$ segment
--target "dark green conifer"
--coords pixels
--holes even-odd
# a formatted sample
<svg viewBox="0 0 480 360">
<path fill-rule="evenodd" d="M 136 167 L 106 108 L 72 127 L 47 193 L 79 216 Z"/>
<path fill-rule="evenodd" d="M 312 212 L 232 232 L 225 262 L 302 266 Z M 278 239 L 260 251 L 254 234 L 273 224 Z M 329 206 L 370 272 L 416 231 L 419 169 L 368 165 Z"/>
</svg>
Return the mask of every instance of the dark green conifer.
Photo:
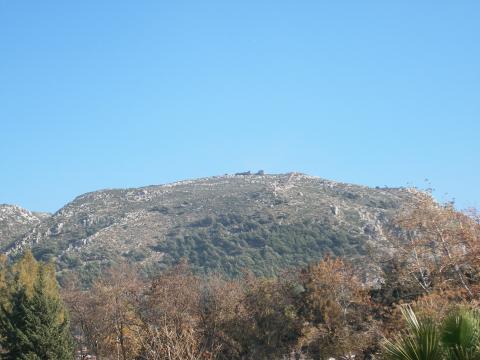
<svg viewBox="0 0 480 360">
<path fill-rule="evenodd" d="M 3 358 L 8 360 L 12 359 L 39 360 L 56 359 L 60 360 L 73 359 L 73 344 L 69 329 L 69 320 L 55 284 L 54 292 L 52 286 L 54 279 L 50 279 L 54 274 L 47 265 L 42 265 L 39 269 L 31 296 L 28 295 L 25 285 L 18 283 L 18 278 L 11 296 L 9 309 L 5 306 L 1 307 L 0 322 L 1 344 L 4 351 Z"/>
<path fill-rule="evenodd" d="M 24 287 L 20 287 L 13 292 L 10 298 L 9 304 L 2 304 L 1 311 L 0 322 L 1 340 L 2 350 L 6 352 L 2 357 L 7 360 L 20 359 L 25 349 L 32 349 L 32 345 L 24 332 L 26 328 L 26 316 L 28 303 L 29 301 Z"/>
</svg>

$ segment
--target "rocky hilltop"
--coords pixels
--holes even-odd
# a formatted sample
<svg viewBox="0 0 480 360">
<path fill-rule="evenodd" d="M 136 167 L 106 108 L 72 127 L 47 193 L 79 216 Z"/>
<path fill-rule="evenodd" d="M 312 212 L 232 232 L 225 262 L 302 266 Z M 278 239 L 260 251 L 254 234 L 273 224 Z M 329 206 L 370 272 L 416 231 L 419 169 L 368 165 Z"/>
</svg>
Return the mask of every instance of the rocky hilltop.
<svg viewBox="0 0 480 360">
<path fill-rule="evenodd" d="M 16 214 L 0 217 L 0 233 L 4 238 L 4 251 L 12 256 L 29 246 L 37 257 L 43 259 L 55 259 L 61 272 L 74 268 L 89 274 L 101 271 L 102 267 L 120 259 L 137 262 L 145 269 L 156 269 L 169 266 L 185 257 L 197 271 L 217 271 L 234 275 L 246 268 L 258 274 L 274 274 L 290 266 L 302 266 L 327 254 L 361 257 L 371 248 L 381 248 L 385 242 L 384 232 L 392 218 L 402 206 L 415 196 L 415 191 L 403 188 L 372 188 L 335 182 L 298 173 L 268 175 L 260 172 L 206 178 L 163 185 L 126 189 L 103 190 L 81 195 L 51 216 L 39 217 L 17 207 Z"/>
<path fill-rule="evenodd" d="M 50 216 L 48 213 L 32 212 L 15 205 L 0 204 L 0 247 L 5 248 L 10 246 L 17 240 L 19 240 L 36 225 Z"/>
</svg>

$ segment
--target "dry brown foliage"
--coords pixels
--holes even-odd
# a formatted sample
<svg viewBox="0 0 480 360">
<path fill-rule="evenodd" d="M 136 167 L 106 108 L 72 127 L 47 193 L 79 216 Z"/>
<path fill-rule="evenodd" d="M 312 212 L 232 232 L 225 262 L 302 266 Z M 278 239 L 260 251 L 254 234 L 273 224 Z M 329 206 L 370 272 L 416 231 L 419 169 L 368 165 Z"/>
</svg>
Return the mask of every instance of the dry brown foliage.
<svg viewBox="0 0 480 360">
<path fill-rule="evenodd" d="M 462 292 L 465 297 L 471 300 L 478 297 L 478 281 L 480 266 L 480 227 L 478 218 L 455 210 L 452 204 L 439 204 L 433 200 L 429 194 L 419 194 L 418 200 L 402 213 L 397 222 L 402 230 L 402 234 L 407 236 L 408 242 L 397 238 L 395 242 L 396 255 L 405 260 L 408 265 L 404 267 L 405 282 L 414 281 L 423 289 L 424 294 L 428 294 L 432 291 L 454 289 Z"/>
<path fill-rule="evenodd" d="M 480 258 L 480 223 L 478 215 L 457 212 L 451 205 L 438 205 L 427 195 L 419 194 L 418 201 L 399 216 L 397 229 L 391 243 L 395 246 L 395 257 L 384 262 L 388 265 L 383 285 L 380 289 L 367 289 L 356 276 L 357 270 L 341 259 L 327 258 L 299 272 L 292 272 L 276 278 L 259 278 L 249 275 L 233 280 L 216 276 L 200 277 L 192 273 L 185 262 L 148 280 L 140 280 L 133 269 L 120 266 L 113 269 L 96 282 L 89 291 L 81 291 L 72 286 L 66 288 L 64 297 L 70 308 L 73 322 L 83 344 L 104 359 L 187 360 L 214 360 L 278 359 L 295 355 L 321 359 L 351 354 L 361 359 L 375 352 L 382 336 L 388 336 L 403 326 L 397 305 L 406 302 L 411 303 L 419 314 L 439 318 L 457 304 L 478 305 Z"/>
<path fill-rule="evenodd" d="M 376 325 L 371 316 L 371 306 L 367 293 L 362 284 L 356 276 L 354 269 L 340 259 L 327 258 L 317 264 L 310 266 L 302 274 L 302 280 L 305 291 L 302 297 L 301 308 L 306 321 L 304 329 L 304 334 L 300 341 L 302 347 L 306 348 L 309 353 L 319 358 L 331 356 L 340 356 L 348 354 L 360 354 L 372 345 L 379 336 Z"/>
<path fill-rule="evenodd" d="M 81 344 L 87 347 L 96 354 L 106 359 L 115 359 L 120 358 L 124 360 L 135 358 L 139 353 L 141 344 L 139 336 L 141 323 L 136 312 L 139 295 L 144 285 L 137 277 L 135 270 L 125 265 L 120 265 L 111 269 L 93 284 L 92 288 L 88 290 L 79 290 L 74 282 L 67 286 L 64 292 L 64 298 L 72 317 L 72 322 L 77 329 L 73 330 L 81 335 Z"/>
</svg>

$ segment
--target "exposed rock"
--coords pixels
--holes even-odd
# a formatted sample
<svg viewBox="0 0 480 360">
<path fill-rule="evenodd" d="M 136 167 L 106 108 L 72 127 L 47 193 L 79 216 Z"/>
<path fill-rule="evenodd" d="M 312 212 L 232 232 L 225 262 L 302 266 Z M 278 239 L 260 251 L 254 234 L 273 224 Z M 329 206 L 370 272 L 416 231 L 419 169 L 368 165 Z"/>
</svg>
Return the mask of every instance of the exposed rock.
<svg viewBox="0 0 480 360">
<path fill-rule="evenodd" d="M 333 214 L 334 215 L 336 215 L 334 216 L 338 215 L 338 213 L 339 211 L 337 206 L 333 205 L 331 206 L 331 210 Z"/>
<path fill-rule="evenodd" d="M 51 214 L 38 212 L 31 212 L 15 205 L 0 204 L 0 248 L 4 248 L 10 245 L 32 229 L 43 220 L 49 218 Z"/>
<path fill-rule="evenodd" d="M 378 189 L 340 183 L 298 173 L 255 176 L 237 176 L 231 175 L 183 181 L 170 184 L 133 189 L 102 190 L 81 195 L 51 216 L 39 217 L 23 209 L 3 206 L 3 217 L 0 210 L 0 233 L 3 237 L 3 244 L 8 245 L 8 254 L 15 254 L 30 245 L 39 256 L 56 258 L 60 268 L 68 267 L 70 257 L 78 257 L 83 265 L 92 262 L 107 262 L 118 257 L 129 257 L 146 265 L 167 266 L 179 256 L 186 256 L 198 266 L 204 266 L 206 270 L 220 270 L 228 272 L 234 269 L 253 266 L 260 273 L 276 272 L 283 266 L 305 265 L 306 261 L 320 259 L 324 254 L 322 249 L 332 249 L 342 254 L 360 256 L 366 246 L 381 249 L 386 246 L 384 231 L 390 220 L 402 206 L 416 196 L 415 192 L 404 188 Z M 249 171 L 238 175 L 251 175 Z M 222 269 L 215 268 L 221 264 Z"/>
</svg>

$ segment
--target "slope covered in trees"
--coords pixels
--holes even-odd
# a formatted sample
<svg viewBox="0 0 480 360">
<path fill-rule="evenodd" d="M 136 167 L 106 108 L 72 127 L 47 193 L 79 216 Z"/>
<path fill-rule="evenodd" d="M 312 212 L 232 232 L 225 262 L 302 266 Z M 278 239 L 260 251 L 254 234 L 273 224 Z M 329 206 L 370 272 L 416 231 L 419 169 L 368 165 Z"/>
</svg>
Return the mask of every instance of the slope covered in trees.
<svg viewBox="0 0 480 360">
<path fill-rule="evenodd" d="M 385 357 L 393 359 L 432 359 L 430 352 L 404 357 L 402 347 L 421 348 L 426 344 L 442 359 L 476 358 L 457 356 L 464 348 L 476 357 L 480 337 L 461 338 L 456 335 L 462 329 L 479 329 L 474 311 L 479 305 L 480 277 L 480 220 L 476 215 L 459 213 L 449 205 L 440 206 L 424 195 L 396 219 L 397 226 L 386 238 L 395 250 L 389 257 L 385 252 L 380 262 L 385 271 L 383 281 L 374 287 L 368 286 L 359 278 L 358 263 L 339 257 L 327 257 L 306 266 L 284 272 L 279 276 L 259 277 L 248 271 L 233 279 L 213 274 L 198 274 L 185 261 L 148 277 L 136 264 L 125 262 L 110 268 L 94 280 L 90 288 L 84 288 L 75 273 L 70 274 L 62 290 L 62 298 L 69 312 L 68 316 L 60 301 L 51 265 L 38 264 L 28 252 L 14 264 L 3 262 L 0 281 L 2 311 L 1 336 L 3 355 L 24 351 L 26 358 L 53 358 L 71 358 L 70 338 L 66 330 L 69 317 L 77 350 L 104 359 L 198 360 L 202 359 L 273 360 L 288 358 L 321 359 L 335 358 L 376 359 Z M 415 333 L 411 326 L 412 311 L 406 323 L 400 311 L 407 305 L 415 312 L 416 321 L 429 333 Z M 452 336 L 440 338 L 447 326 Z M 465 319 L 465 326 L 456 326 L 456 319 Z M 436 335 L 425 343 L 424 334 Z M 28 334 L 27 341 L 19 334 Z"/>
<path fill-rule="evenodd" d="M 61 272 L 66 274 L 71 270 L 81 271 L 83 280 L 89 283 L 110 264 L 125 260 L 136 263 L 147 273 L 168 268 L 185 257 L 196 273 L 220 272 L 233 277 L 248 269 L 259 275 L 271 276 L 291 267 L 307 266 L 311 262 L 318 261 L 328 254 L 356 259 L 361 259 L 370 248 L 385 249 L 388 245 L 385 234 L 393 218 L 404 205 L 416 197 L 417 193 L 409 189 L 371 188 L 335 182 L 296 173 L 275 175 L 243 175 L 215 177 L 135 189 L 104 190 L 82 195 L 36 226 L 7 250 L 12 257 L 24 248 L 31 247 L 36 259 L 54 260 Z"/>
</svg>

